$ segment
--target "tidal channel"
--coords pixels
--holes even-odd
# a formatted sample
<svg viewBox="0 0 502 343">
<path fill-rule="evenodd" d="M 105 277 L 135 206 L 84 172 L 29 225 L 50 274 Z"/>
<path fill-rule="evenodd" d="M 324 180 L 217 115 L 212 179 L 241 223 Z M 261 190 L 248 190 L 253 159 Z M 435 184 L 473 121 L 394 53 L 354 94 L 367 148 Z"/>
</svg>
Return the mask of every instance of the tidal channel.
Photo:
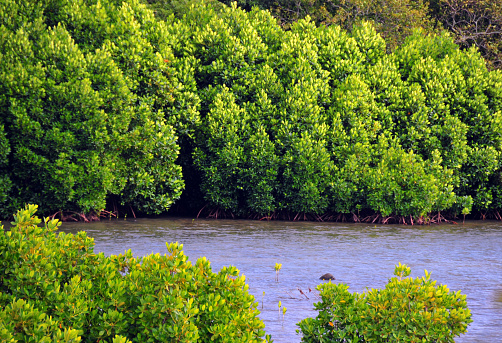
<svg viewBox="0 0 502 343">
<path fill-rule="evenodd" d="M 350 291 L 362 292 L 367 288 L 382 288 L 393 274 L 394 266 L 400 262 L 411 267 L 412 277 L 422 277 L 425 268 L 439 284 L 446 284 L 451 291 L 461 290 L 466 296 L 473 320 L 468 329 L 468 333 L 455 339 L 457 343 L 485 342 L 489 343 L 502 342 L 502 223 L 474 221 L 456 225 L 451 224 L 427 226 L 372 225 L 337 223 L 225 220 L 177 219 L 165 218 L 161 219 L 114 220 L 91 223 L 63 223 L 61 231 L 74 233 L 84 229 L 95 241 L 95 252 L 102 252 L 106 255 L 119 254 L 130 248 L 135 256 L 143 256 L 152 253 L 167 253 L 165 242 L 178 242 L 184 245 L 183 251 L 193 263 L 202 255 L 208 258 L 215 273 L 223 266 L 234 265 L 245 275 L 250 291 L 255 297 L 261 312 L 260 317 L 266 324 L 266 331 L 276 343 L 289 343 L 300 342 L 301 338 L 296 332 L 296 323 L 305 318 L 317 316 L 312 303 L 320 301 L 315 286 L 322 282 L 319 277 L 327 272 L 336 276 L 334 282 L 348 284 Z M 279 300 L 287 309 L 285 316 L 279 315 Z M 276 282 L 275 263 L 283 264 Z"/>
</svg>

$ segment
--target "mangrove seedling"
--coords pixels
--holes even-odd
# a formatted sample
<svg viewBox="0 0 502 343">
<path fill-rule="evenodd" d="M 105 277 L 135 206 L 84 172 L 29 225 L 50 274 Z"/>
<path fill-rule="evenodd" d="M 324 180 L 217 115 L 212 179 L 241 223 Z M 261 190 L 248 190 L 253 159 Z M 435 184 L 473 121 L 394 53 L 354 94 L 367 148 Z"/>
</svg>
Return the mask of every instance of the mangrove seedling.
<svg viewBox="0 0 502 343">
<path fill-rule="evenodd" d="M 279 310 L 279 318 L 280 316 L 281 308 L 282 304 L 280 300 L 278 304 Z"/>
<path fill-rule="evenodd" d="M 263 308 L 264 298 L 265 292 L 266 291 L 263 291 L 262 296 L 262 310 Z"/>
<path fill-rule="evenodd" d="M 287 310 L 287 308 L 285 307 L 282 308 L 283 316 L 283 326 L 284 324 L 284 320 L 285 314 Z"/>
<path fill-rule="evenodd" d="M 275 264 L 276 278 L 276 282 L 280 281 L 279 280 L 279 272 L 282 266 L 282 264 L 277 263 Z"/>
</svg>

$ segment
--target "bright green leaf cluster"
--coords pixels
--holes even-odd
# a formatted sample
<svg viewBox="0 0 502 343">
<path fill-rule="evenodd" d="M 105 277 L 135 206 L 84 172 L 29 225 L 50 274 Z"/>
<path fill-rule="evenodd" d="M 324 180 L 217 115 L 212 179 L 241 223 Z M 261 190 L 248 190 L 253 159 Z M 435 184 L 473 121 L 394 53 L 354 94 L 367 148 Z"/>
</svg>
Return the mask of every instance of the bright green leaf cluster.
<svg viewBox="0 0 502 343">
<path fill-rule="evenodd" d="M 170 19 L 179 32 L 193 31 L 191 37 L 183 32 L 184 45 L 172 48 L 176 57 L 190 54 L 200 101 L 201 122 L 194 144 L 194 165 L 201 174 L 201 190 L 209 206 L 236 214 L 261 217 L 281 213 L 306 214 L 344 213 L 396 215 L 428 222 L 430 214 L 447 211 L 454 215 L 470 213 L 473 209 L 482 213 L 502 209 L 500 181 L 501 153 L 502 73 L 488 71 L 483 60 L 475 50 L 460 51 L 449 36 L 427 36 L 418 30 L 391 54 L 386 53 L 386 43 L 369 23 L 356 24 L 349 35 L 337 26 L 318 27 L 307 18 L 293 23 L 288 31 L 283 31 L 268 13 L 255 9 L 247 13 L 234 5 L 221 9 L 202 3 L 193 7 L 183 20 Z"/>
<path fill-rule="evenodd" d="M 134 0 L 22 2 L 10 0 L 0 6 L 0 30 L 0 140 L 0 215 L 6 216 L 25 203 L 36 202 L 42 204 L 44 212 L 64 210 L 99 212 L 112 202 L 130 205 L 144 213 L 159 213 L 170 208 L 187 186 L 181 206 L 197 212 L 201 207 L 247 217 L 319 218 L 324 215 L 374 216 L 407 218 L 425 223 L 447 211 L 452 216 L 474 212 L 484 215 L 502 210 L 501 158 L 502 148 L 502 72 L 489 71 L 476 49 L 460 50 L 449 35 L 425 35 L 423 31 L 407 32 L 405 41 L 388 54 L 386 42 L 369 21 L 352 25 L 350 33 L 335 25 L 318 27 L 309 17 L 296 21 L 285 31 L 270 13 L 256 8 L 249 12 L 213 1 L 192 0 L 184 4 L 172 2 L 181 12 L 159 21 L 148 7 Z"/>
<path fill-rule="evenodd" d="M 55 232 L 60 224 L 57 220 L 45 219 L 43 228 L 38 226 L 41 221 L 35 215 L 38 206 L 29 205 L 14 215 L 13 227 L 7 232 L 0 230 L 0 340 L 9 342 L 16 340 L 26 342 L 95 342 L 99 341 L 130 342 L 236 342 L 264 342 L 264 324 L 258 317 L 257 304 L 247 290 L 244 278 L 235 267 L 223 267 L 219 273 L 212 272 L 210 264 L 204 257 L 191 264 L 178 243 L 166 243 L 168 254 L 164 255 L 154 254 L 135 259 L 130 250 L 121 255 L 108 257 L 93 252 L 94 243 L 83 231 L 75 235 Z"/>
<path fill-rule="evenodd" d="M 2 15 L 0 53 L 0 164 L 1 178 L 0 193 L 1 215 L 5 217 L 22 204 L 33 201 L 42 204 L 44 211 L 73 210 L 85 212 L 98 212 L 105 208 L 107 199 L 113 196 L 123 204 L 129 204 L 145 213 L 157 213 L 167 210 L 180 195 L 184 186 L 180 167 L 175 164 L 179 151 L 175 129 L 183 127 L 183 120 L 166 117 L 166 110 L 171 110 L 175 85 L 179 82 L 171 71 L 172 53 L 165 40 L 168 35 L 165 25 L 156 21 L 151 11 L 136 1 L 60 1 L 39 2 L 5 1 L 0 4 L 0 13 L 9 12 L 9 19 Z"/>
<path fill-rule="evenodd" d="M 399 264 L 395 270 L 396 277 L 391 278 L 384 289 L 372 289 L 360 294 L 356 293 L 349 293 L 347 285 L 327 283 L 317 286 L 321 296 L 321 302 L 314 304 L 319 313 L 316 318 L 307 318 L 298 323 L 299 331 L 302 335 L 302 342 L 336 342 L 340 341 L 367 342 L 398 341 L 403 342 L 454 342 L 455 337 L 466 333 L 468 324 L 472 322 L 470 312 L 467 307 L 466 296 L 460 293 L 451 291 L 444 285 L 437 286 L 435 281 L 430 281 L 430 275 L 426 270 L 423 278 L 409 278 L 410 270 L 406 265 Z"/>
</svg>

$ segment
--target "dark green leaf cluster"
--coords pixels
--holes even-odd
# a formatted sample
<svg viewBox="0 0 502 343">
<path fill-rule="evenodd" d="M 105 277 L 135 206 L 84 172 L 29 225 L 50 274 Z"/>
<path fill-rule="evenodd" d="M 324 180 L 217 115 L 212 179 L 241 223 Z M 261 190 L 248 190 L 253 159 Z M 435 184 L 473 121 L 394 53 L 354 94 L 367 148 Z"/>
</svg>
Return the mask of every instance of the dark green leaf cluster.
<svg viewBox="0 0 502 343">
<path fill-rule="evenodd" d="M 93 252 L 94 242 L 83 231 L 76 235 L 60 233 L 56 234 L 59 221 L 46 218 L 42 228 L 37 225 L 42 221 L 35 216 L 37 205 L 29 205 L 14 216 L 14 226 L 6 232 L 0 227 L 0 341 L 5 342 L 154 342 L 268 342 L 270 338 L 262 339 L 264 324 L 257 316 L 259 312 L 253 296 L 248 293 L 244 278 L 235 267 L 223 267 L 219 273 L 213 273 L 209 261 L 202 257 L 193 264 L 189 262 L 178 243 L 167 243 L 167 255 L 152 254 L 141 258 L 134 258 L 130 250 L 121 255 L 108 257 Z"/>
<path fill-rule="evenodd" d="M 488 71 L 482 58 L 473 48 L 462 52 L 449 36 L 429 36 L 417 31 L 391 54 L 386 53 L 386 44 L 370 23 L 361 23 L 348 33 L 337 26 L 317 26 L 307 19 L 295 22 L 288 31 L 283 31 L 269 13 L 255 9 L 248 13 L 234 6 L 216 10 L 209 5 L 193 6 L 183 20 L 170 19 L 169 26 L 182 37 L 173 47 L 174 54 L 190 63 L 200 99 L 201 122 L 195 139 L 194 164 L 202 174 L 202 191 L 209 204 L 234 214 L 267 216 L 279 212 L 321 214 L 328 212 L 347 213 L 372 212 L 384 216 L 395 215 L 419 218 L 441 211 L 468 214 L 473 208 L 484 213 L 502 208 L 500 174 L 502 95 L 502 73 Z"/>
<path fill-rule="evenodd" d="M 298 323 L 299 331 L 302 335 L 302 342 L 440 342 L 454 342 L 455 337 L 465 333 L 468 325 L 472 321 L 470 312 L 467 307 L 466 296 L 449 290 L 446 285 L 436 286 L 436 281 L 431 281 L 429 272 L 425 271 L 425 277 L 419 278 L 407 278 L 411 270 L 405 265 L 399 264 L 396 268 L 395 273 L 396 277 L 391 278 L 384 289 L 371 289 L 361 294 L 349 292 L 345 284 L 324 283 L 317 287 L 321 296 L 321 302 L 314 304 L 319 313 L 316 318 L 307 318 Z"/>
<path fill-rule="evenodd" d="M 0 215 L 5 216 L 24 203 L 33 202 L 43 204 L 43 211 L 74 210 L 87 212 L 105 209 L 106 199 L 112 195 L 144 212 L 157 213 L 167 210 L 180 195 L 184 186 L 180 167 L 175 164 L 179 151 L 174 123 L 179 120 L 177 127 L 183 127 L 183 121 L 165 114 L 167 109 L 171 110 L 177 82 L 170 63 L 174 58 L 165 40 L 168 35 L 164 24 L 155 20 L 153 13 L 144 6 L 135 1 L 25 1 L 9 0 L 0 2 L 0 162 Z"/>
</svg>

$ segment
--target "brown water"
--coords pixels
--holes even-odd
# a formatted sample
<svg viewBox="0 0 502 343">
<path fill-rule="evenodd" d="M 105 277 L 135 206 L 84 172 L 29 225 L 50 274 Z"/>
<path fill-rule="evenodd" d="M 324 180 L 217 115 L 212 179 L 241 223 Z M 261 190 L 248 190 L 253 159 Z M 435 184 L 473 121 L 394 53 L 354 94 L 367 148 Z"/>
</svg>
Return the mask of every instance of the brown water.
<svg viewBox="0 0 502 343">
<path fill-rule="evenodd" d="M 502 222 L 471 222 L 463 225 L 409 226 L 390 226 L 330 223 L 292 222 L 268 222 L 233 220 L 168 219 L 111 220 L 94 223 L 64 223 L 61 230 L 66 232 L 87 231 L 89 236 L 95 239 L 95 252 L 103 252 L 107 255 L 121 253 L 130 248 L 137 257 L 152 253 L 167 253 L 165 242 L 181 242 L 184 246 L 184 252 L 192 262 L 205 255 L 210 261 L 215 272 L 223 266 L 234 265 L 246 276 L 250 291 L 262 307 L 262 295 L 265 291 L 260 318 L 266 323 L 266 331 L 278 343 L 300 342 L 300 337 L 296 332 L 296 323 L 309 316 L 316 317 L 312 302 L 319 301 L 314 288 L 321 282 L 318 277 L 328 272 L 335 276 L 335 282 L 343 282 L 350 286 L 349 290 L 361 292 L 366 288 L 382 288 L 393 273 L 394 267 L 399 261 L 411 267 L 413 277 L 422 276 L 425 268 L 432 273 L 432 278 L 454 290 L 460 290 L 467 295 L 468 305 L 473 315 L 474 322 L 469 326 L 468 333 L 456 339 L 457 343 L 485 342 L 490 343 L 502 342 Z M 288 309 L 284 319 L 279 314 L 278 301 Z M 275 281 L 275 263 L 282 263 L 278 282 Z M 301 295 L 299 288 L 307 295 Z"/>
</svg>

